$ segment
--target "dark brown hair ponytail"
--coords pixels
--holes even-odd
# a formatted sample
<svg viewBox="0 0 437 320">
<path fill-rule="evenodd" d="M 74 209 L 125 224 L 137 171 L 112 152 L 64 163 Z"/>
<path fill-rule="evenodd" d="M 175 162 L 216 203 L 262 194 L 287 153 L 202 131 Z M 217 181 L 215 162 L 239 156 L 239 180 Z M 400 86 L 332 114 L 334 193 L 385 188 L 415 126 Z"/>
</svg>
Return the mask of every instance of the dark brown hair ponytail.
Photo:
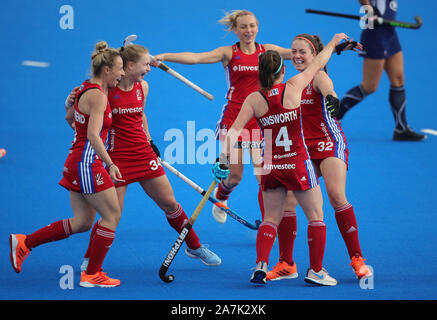
<svg viewBox="0 0 437 320">
<path fill-rule="evenodd" d="M 270 90 L 273 86 L 274 82 L 280 77 L 282 69 L 284 68 L 283 62 L 283 58 L 281 56 L 277 51 L 273 50 L 268 50 L 259 56 L 259 78 L 260 86 L 262 90 L 266 91 Z"/>
</svg>

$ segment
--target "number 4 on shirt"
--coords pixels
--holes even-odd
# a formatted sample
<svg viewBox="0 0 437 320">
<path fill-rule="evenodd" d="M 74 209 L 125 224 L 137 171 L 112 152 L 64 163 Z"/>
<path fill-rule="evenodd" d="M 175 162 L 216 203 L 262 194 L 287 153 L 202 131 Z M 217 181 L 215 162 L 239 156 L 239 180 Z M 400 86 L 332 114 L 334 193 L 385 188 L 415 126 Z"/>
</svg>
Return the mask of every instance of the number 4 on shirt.
<svg viewBox="0 0 437 320">
<path fill-rule="evenodd" d="M 290 147 L 292 144 L 292 140 L 289 139 L 288 131 L 286 126 L 282 126 L 284 127 L 281 127 L 275 140 L 275 145 L 280 147 L 284 147 L 285 152 L 286 151 L 290 151 Z"/>
</svg>

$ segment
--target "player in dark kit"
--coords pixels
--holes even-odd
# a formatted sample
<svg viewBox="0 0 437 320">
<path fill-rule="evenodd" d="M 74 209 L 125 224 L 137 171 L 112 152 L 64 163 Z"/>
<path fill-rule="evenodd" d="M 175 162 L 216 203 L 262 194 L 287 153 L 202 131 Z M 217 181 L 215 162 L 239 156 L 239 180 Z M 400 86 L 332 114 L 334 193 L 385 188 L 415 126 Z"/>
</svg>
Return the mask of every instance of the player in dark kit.
<svg viewBox="0 0 437 320">
<path fill-rule="evenodd" d="M 389 100 L 395 123 L 395 127 L 393 136 L 393 140 L 398 141 L 420 141 L 425 139 L 426 135 L 419 134 L 415 132 L 409 127 L 406 117 L 406 96 L 404 86 L 404 65 L 402 49 L 394 26 L 379 25 L 373 20 L 377 17 L 381 17 L 385 19 L 396 20 L 397 4 L 397 0 L 359 0 L 361 5 L 373 6 L 373 18 L 369 17 L 368 23 L 366 27 L 362 32 L 360 41 L 364 48 L 363 77 L 361 84 L 349 90 L 345 95 L 341 101 L 339 112 L 337 117 L 340 121 L 348 111 L 367 96 L 377 90 L 382 73 L 385 69 L 390 82 Z"/>
</svg>

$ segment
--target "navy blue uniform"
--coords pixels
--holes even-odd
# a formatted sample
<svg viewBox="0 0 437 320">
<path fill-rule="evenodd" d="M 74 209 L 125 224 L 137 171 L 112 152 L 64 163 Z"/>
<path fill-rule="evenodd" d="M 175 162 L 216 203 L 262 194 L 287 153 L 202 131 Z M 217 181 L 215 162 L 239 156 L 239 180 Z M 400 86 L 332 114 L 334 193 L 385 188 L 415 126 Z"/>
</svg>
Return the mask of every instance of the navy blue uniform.
<svg viewBox="0 0 437 320">
<path fill-rule="evenodd" d="M 361 55 L 366 58 L 377 59 L 386 59 L 402 50 L 396 31 L 395 27 L 389 26 L 379 26 L 375 24 L 373 29 L 367 28 L 362 31 L 360 42 L 363 46 L 363 50 L 365 53 Z M 397 6 L 397 0 L 371 0 L 370 2 L 373 7 L 378 9 L 380 16 L 385 19 L 396 20 Z"/>
</svg>

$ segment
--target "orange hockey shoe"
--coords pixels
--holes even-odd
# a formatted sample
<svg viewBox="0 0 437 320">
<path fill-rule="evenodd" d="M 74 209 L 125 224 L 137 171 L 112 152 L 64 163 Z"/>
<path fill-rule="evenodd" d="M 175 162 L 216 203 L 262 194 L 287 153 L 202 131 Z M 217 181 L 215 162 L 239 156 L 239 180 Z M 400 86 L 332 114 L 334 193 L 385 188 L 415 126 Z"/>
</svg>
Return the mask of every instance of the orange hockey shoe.
<svg viewBox="0 0 437 320">
<path fill-rule="evenodd" d="M 10 248 L 10 258 L 12 266 L 16 273 L 20 273 L 21 271 L 21 266 L 23 262 L 27 257 L 30 253 L 31 250 L 26 247 L 25 242 L 26 236 L 22 234 L 11 234 L 9 238 Z"/>
<path fill-rule="evenodd" d="M 356 256 L 352 257 L 351 262 L 350 264 L 358 279 L 360 279 L 364 277 L 371 277 L 372 273 L 369 267 L 364 263 L 365 259 L 364 259 L 360 256 Z"/>
<path fill-rule="evenodd" d="M 108 288 L 113 287 L 120 286 L 121 282 L 120 280 L 116 279 L 109 278 L 105 272 L 101 271 L 96 272 L 95 274 L 89 275 L 84 270 L 81 275 L 80 284 L 80 286 L 85 287 L 99 287 Z"/>
<path fill-rule="evenodd" d="M 267 281 L 273 281 L 285 279 L 294 279 L 298 277 L 296 263 L 293 263 L 293 265 L 291 265 L 284 261 L 279 261 L 275 267 L 270 271 L 267 274 L 267 278 L 266 276 Z"/>
</svg>

